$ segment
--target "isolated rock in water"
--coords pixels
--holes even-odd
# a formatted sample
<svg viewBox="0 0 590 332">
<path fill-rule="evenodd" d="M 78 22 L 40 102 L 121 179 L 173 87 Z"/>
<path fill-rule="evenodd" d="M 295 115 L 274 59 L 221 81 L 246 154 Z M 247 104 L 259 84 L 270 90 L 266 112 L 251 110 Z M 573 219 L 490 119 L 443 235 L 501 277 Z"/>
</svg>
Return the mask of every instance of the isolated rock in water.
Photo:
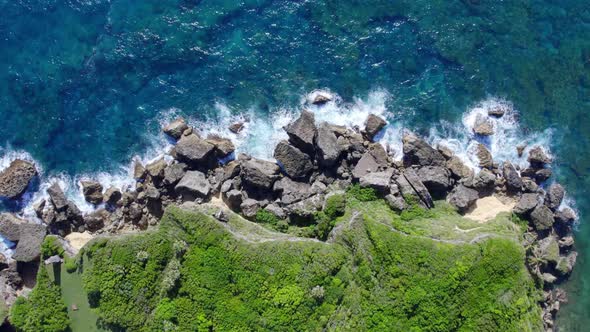
<svg viewBox="0 0 590 332">
<path fill-rule="evenodd" d="M 0 233 L 3 237 L 9 241 L 13 242 L 17 242 L 20 240 L 21 232 L 21 225 L 27 222 L 26 221 L 17 217 L 12 214 L 8 213 L 2 213 L 0 216 Z"/>
<path fill-rule="evenodd" d="M 45 226 L 40 224 L 28 223 L 21 225 L 21 234 L 20 239 L 15 249 L 13 257 L 16 261 L 23 262 L 31 262 L 39 259 L 41 252 L 41 245 L 46 234 L 46 230 Z"/>
<path fill-rule="evenodd" d="M 32 179 L 38 174 L 34 164 L 23 160 L 17 159 L 12 161 L 9 167 L 0 172 L 0 197 L 5 197 L 11 199 L 19 198 L 26 190 Z"/>
<path fill-rule="evenodd" d="M 285 173 L 290 177 L 295 179 L 305 177 L 313 170 L 313 166 L 310 156 L 290 144 L 286 141 L 280 141 L 275 148 L 274 156 L 282 167 Z"/>
<path fill-rule="evenodd" d="M 496 117 L 502 117 L 506 112 L 506 106 L 502 105 L 496 105 L 489 109 L 488 110 L 488 115 Z"/>
<path fill-rule="evenodd" d="M 82 190 L 86 201 L 92 204 L 96 205 L 102 203 L 103 199 L 103 193 L 102 195 L 103 186 L 99 182 L 93 181 L 81 181 Z"/>
<path fill-rule="evenodd" d="M 179 161 L 184 162 L 190 165 L 201 166 L 207 166 L 210 164 L 213 157 L 213 152 L 215 149 L 214 145 L 200 138 L 195 134 L 190 134 L 190 135 L 182 137 L 178 142 L 174 148 L 173 153 Z"/>
<path fill-rule="evenodd" d="M 209 182 L 203 173 L 198 171 L 188 171 L 176 186 L 175 190 L 180 193 L 184 196 L 189 196 L 193 195 L 197 197 L 207 197 L 211 190 L 211 186 Z"/>
<path fill-rule="evenodd" d="M 173 121 L 163 128 L 164 133 L 165 133 L 172 137 L 176 139 L 178 139 L 182 136 L 183 132 L 189 128 L 184 119 L 182 118 L 177 118 L 177 119 Z"/>
<path fill-rule="evenodd" d="M 47 190 L 47 192 L 53 205 L 57 211 L 63 211 L 67 207 L 68 203 L 67 199 L 62 189 L 59 184 L 55 181 Z"/>
<path fill-rule="evenodd" d="M 419 169 L 417 173 L 420 179 L 426 187 L 430 193 L 436 196 L 441 196 L 445 194 L 451 185 L 450 177 L 450 173 L 448 169 L 444 167 L 438 166 L 426 166 Z"/>
<path fill-rule="evenodd" d="M 452 156 L 446 163 L 447 168 L 449 169 L 454 177 L 458 179 L 469 178 L 473 175 L 473 170 L 464 164 L 461 160 L 461 159 L 455 156 Z"/>
<path fill-rule="evenodd" d="M 332 95 L 326 92 L 320 91 L 316 91 L 315 96 L 311 99 L 311 103 L 315 105 L 322 105 L 332 100 L 333 99 Z"/>
<path fill-rule="evenodd" d="M 231 124 L 228 128 L 232 133 L 237 134 L 241 132 L 244 127 L 244 123 L 242 122 L 239 122 Z"/>
<path fill-rule="evenodd" d="M 485 116 L 478 114 L 476 118 L 473 130 L 475 134 L 485 136 L 489 136 L 494 134 L 494 128 L 493 123 L 490 119 Z"/>
<path fill-rule="evenodd" d="M 391 180 L 393 173 L 393 168 L 388 170 L 379 172 L 372 172 L 367 174 L 360 178 L 360 187 L 367 187 L 372 188 L 379 192 L 383 194 L 389 192 Z"/>
<path fill-rule="evenodd" d="M 493 169 L 493 161 L 492 156 L 490 152 L 483 144 L 479 143 L 477 147 L 476 155 L 479 161 L 479 166 L 483 168 Z"/>
<path fill-rule="evenodd" d="M 516 148 L 518 156 L 521 157 L 523 156 L 525 148 L 526 148 L 526 146 L 521 144 L 522 145 L 518 145 Z"/>
<path fill-rule="evenodd" d="M 315 119 L 314 114 L 308 111 L 304 110 L 301 114 L 299 118 L 295 121 L 283 128 L 287 133 L 289 137 L 289 140 L 294 146 L 307 153 L 312 153 L 314 150 L 314 142 L 317 131 L 315 124 Z"/>
<path fill-rule="evenodd" d="M 341 153 L 341 148 L 339 144 L 336 136 L 330 125 L 322 121 L 317 130 L 316 144 L 317 150 L 318 159 L 321 165 L 327 167 L 333 166 L 339 158 Z"/>
<path fill-rule="evenodd" d="M 373 141 L 375 136 L 387 125 L 386 121 L 380 117 L 373 114 L 369 114 L 369 115 L 365 121 L 365 128 L 363 133 L 368 140 Z"/>
<path fill-rule="evenodd" d="M 538 205 L 531 214 L 531 219 L 537 231 L 543 231 L 551 229 L 554 222 L 553 212 L 545 205 Z"/>
<path fill-rule="evenodd" d="M 179 181 L 180 181 L 186 172 L 187 165 L 183 163 L 174 163 L 172 164 L 167 166 L 164 171 L 164 183 L 167 185 L 174 185 Z"/>
<path fill-rule="evenodd" d="M 149 175 L 154 179 L 159 179 L 163 178 L 164 174 L 164 171 L 167 166 L 167 164 L 164 158 L 160 158 L 155 161 L 146 165 L 146 169 Z"/>
<path fill-rule="evenodd" d="M 107 189 L 103 197 L 103 200 L 108 204 L 114 205 L 118 203 L 122 197 L 122 193 L 121 192 L 118 188 L 114 187 L 109 187 L 111 188 Z"/>
<path fill-rule="evenodd" d="M 403 138 L 403 155 L 404 163 L 407 167 L 411 165 L 428 166 L 445 166 L 446 160 L 441 153 L 432 147 L 422 139 L 412 133 L 406 133 Z"/>
<path fill-rule="evenodd" d="M 534 146 L 529 152 L 528 161 L 535 167 L 542 167 L 546 164 L 548 164 L 552 161 L 548 154 L 545 152 L 543 148 L 539 146 Z"/>
<path fill-rule="evenodd" d="M 205 140 L 215 146 L 217 153 L 217 157 L 219 158 L 223 158 L 229 155 L 235 151 L 235 147 L 233 143 L 230 139 L 224 138 L 217 135 L 208 135 L 207 140 Z"/>
<path fill-rule="evenodd" d="M 433 200 L 428 190 L 414 170 L 410 168 L 408 168 L 397 178 L 397 182 L 405 198 L 409 195 L 413 196 L 419 199 L 425 207 L 429 208 L 433 208 L 434 206 Z"/>
<path fill-rule="evenodd" d="M 527 214 L 533 210 L 538 205 L 539 201 L 539 195 L 535 193 L 524 193 L 520 198 L 513 210 L 515 214 L 523 215 Z"/>
<path fill-rule="evenodd" d="M 548 188 L 545 202 L 548 207 L 553 210 L 556 210 L 560 205 L 563 199 L 565 194 L 565 190 L 564 189 L 560 184 L 554 183 Z"/>
<path fill-rule="evenodd" d="M 274 183 L 278 178 L 280 170 L 279 166 L 274 163 L 258 159 L 252 158 L 252 159 L 241 162 L 241 171 L 240 175 L 245 183 L 260 189 L 271 189 Z"/>
<path fill-rule="evenodd" d="M 513 165 L 508 161 L 503 162 L 503 175 L 506 181 L 508 189 L 514 191 L 518 191 L 522 190 L 523 182 L 520 176 Z"/>
<path fill-rule="evenodd" d="M 464 212 L 471 208 L 478 198 L 478 193 L 476 190 L 468 188 L 460 184 L 454 188 L 448 196 L 447 201 L 452 205 L 456 207 L 459 211 Z"/>
</svg>

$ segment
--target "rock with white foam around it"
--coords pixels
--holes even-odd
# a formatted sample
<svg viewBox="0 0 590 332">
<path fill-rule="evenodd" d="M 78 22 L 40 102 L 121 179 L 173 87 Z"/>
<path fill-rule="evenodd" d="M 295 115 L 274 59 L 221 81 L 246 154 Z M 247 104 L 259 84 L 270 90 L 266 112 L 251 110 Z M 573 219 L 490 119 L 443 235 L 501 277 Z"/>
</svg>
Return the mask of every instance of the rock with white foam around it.
<svg viewBox="0 0 590 332">
<path fill-rule="evenodd" d="M 82 187 L 83 194 L 86 201 L 92 204 L 96 205 L 102 203 L 103 199 L 103 193 L 102 195 L 103 186 L 99 182 L 95 181 L 81 181 L 80 183 Z"/>
<path fill-rule="evenodd" d="M 32 179 L 38 174 L 34 164 L 23 160 L 17 159 L 12 161 L 9 167 L 0 172 L 0 197 L 5 197 L 11 199 L 19 198 L 26 190 Z"/>
<path fill-rule="evenodd" d="M 387 124 L 385 120 L 378 116 L 370 113 L 365 121 L 365 128 L 363 132 L 363 133 L 368 140 L 373 141 L 375 137 Z"/>
<path fill-rule="evenodd" d="M 164 133 L 165 133 L 172 137 L 176 139 L 178 139 L 182 136 L 183 132 L 189 128 L 184 119 L 185 118 L 178 118 L 173 121 L 163 128 Z"/>
<path fill-rule="evenodd" d="M 406 167 L 413 165 L 426 166 L 445 166 L 446 160 L 440 152 L 432 147 L 422 139 L 412 133 L 406 133 L 403 137 L 402 141 L 403 143 L 403 159 Z"/>
<path fill-rule="evenodd" d="M 287 133 L 289 137 L 289 140 L 294 146 L 307 153 L 312 153 L 314 150 L 314 143 L 317 131 L 315 124 L 315 119 L 314 114 L 308 111 L 304 110 L 298 119 L 284 127 L 284 129 Z"/>
<path fill-rule="evenodd" d="M 485 136 L 490 136 L 494 134 L 494 129 L 493 122 L 486 116 L 479 114 L 478 114 L 476 118 L 475 123 L 473 128 L 473 132 L 478 135 Z"/>
</svg>

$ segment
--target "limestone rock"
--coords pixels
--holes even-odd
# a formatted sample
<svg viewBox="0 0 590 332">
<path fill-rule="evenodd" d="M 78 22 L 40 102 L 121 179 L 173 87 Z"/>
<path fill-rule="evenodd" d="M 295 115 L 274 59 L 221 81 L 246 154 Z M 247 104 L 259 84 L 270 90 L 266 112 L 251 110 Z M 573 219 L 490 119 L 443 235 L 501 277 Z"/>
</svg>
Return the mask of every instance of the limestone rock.
<svg viewBox="0 0 590 332">
<path fill-rule="evenodd" d="M 402 138 L 403 145 L 404 163 L 407 167 L 411 165 L 428 166 L 445 166 L 446 160 L 441 153 L 432 147 L 422 139 L 412 133 L 406 133 Z"/>
<path fill-rule="evenodd" d="M 402 194 L 407 200 L 408 196 L 413 196 L 419 200 L 425 207 L 429 208 L 433 208 L 434 206 L 433 200 L 428 190 L 414 170 L 408 167 L 396 180 L 401 190 Z"/>
<path fill-rule="evenodd" d="M 485 136 L 489 136 L 494 134 L 494 129 L 493 122 L 487 117 L 480 114 L 476 117 L 476 118 L 473 130 L 474 133 L 478 135 Z"/>
<path fill-rule="evenodd" d="M 477 149 L 476 154 L 479 161 L 479 166 L 483 168 L 493 169 L 493 161 L 492 156 L 490 152 L 483 144 L 479 143 L 477 146 Z"/>
<path fill-rule="evenodd" d="M 297 182 L 292 180 L 288 178 L 283 178 L 274 184 L 274 191 L 279 192 L 281 199 L 281 203 L 287 205 L 295 203 L 307 198 L 311 196 L 313 193 L 311 186 L 306 182 Z"/>
<path fill-rule="evenodd" d="M 102 195 L 103 186 L 99 182 L 95 181 L 81 181 L 82 190 L 86 201 L 92 204 L 96 205 L 102 203 L 103 199 L 103 193 Z"/>
<path fill-rule="evenodd" d="M 163 178 L 164 174 L 164 171 L 167 166 L 167 164 L 163 157 L 158 159 L 146 165 L 146 167 L 147 173 L 154 179 L 159 179 Z"/>
<path fill-rule="evenodd" d="M 232 124 L 228 127 L 229 131 L 235 134 L 239 134 L 242 130 L 244 127 L 244 123 L 242 122 L 237 122 Z"/>
<path fill-rule="evenodd" d="M 21 232 L 21 225 L 27 222 L 26 221 L 15 216 L 15 215 L 8 213 L 2 213 L 0 216 L 0 233 L 3 237 L 9 241 L 13 242 L 17 242 L 20 240 Z"/>
<path fill-rule="evenodd" d="M 279 178 L 279 166 L 274 163 L 258 159 L 252 158 L 252 159 L 241 162 L 241 170 L 240 174 L 244 183 L 260 189 L 271 189 L 274 183 Z"/>
<path fill-rule="evenodd" d="M 489 109 L 488 110 L 488 115 L 491 116 L 498 117 L 502 117 L 506 112 L 507 107 L 503 105 L 497 105 Z"/>
<path fill-rule="evenodd" d="M 506 181 L 506 184 L 509 190 L 514 191 L 521 191 L 523 186 L 523 182 L 520 176 L 513 165 L 508 161 L 503 162 L 503 175 Z"/>
<path fill-rule="evenodd" d="M 214 154 L 215 146 L 212 144 L 202 139 L 195 134 L 191 134 L 181 138 L 173 149 L 173 153 L 179 161 L 202 168 L 207 167 L 212 164 L 215 158 Z"/>
<path fill-rule="evenodd" d="M 365 136 L 368 140 L 373 141 L 375 137 L 387 124 L 385 120 L 378 116 L 370 113 L 365 121 L 365 128 L 363 132 Z"/>
<path fill-rule="evenodd" d="M 531 219 L 537 231 L 543 231 L 551 229 L 554 222 L 553 212 L 545 205 L 538 205 L 531 214 Z"/>
<path fill-rule="evenodd" d="M 211 144 L 215 146 L 216 150 L 217 157 L 221 159 L 229 155 L 235 151 L 235 147 L 233 143 L 230 139 L 224 138 L 217 135 L 208 135 L 206 141 Z"/>
<path fill-rule="evenodd" d="M 464 212 L 471 208 L 479 196 L 477 191 L 473 189 L 468 188 L 461 184 L 457 185 L 447 197 L 447 201 L 452 205 L 456 207 L 459 211 Z"/>
<path fill-rule="evenodd" d="M 283 128 L 287 133 L 289 137 L 289 140 L 294 146 L 307 153 L 313 152 L 314 148 L 314 142 L 317 131 L 315 124 L 315 119 L 314 114 L 308 111 L 304 110 L 301 114 L 299 118 L 295 121 Z"/>
<path fill-rule="evenodd" d="M 172 137 L 176 139 L 178 139 L 182 136 L 183 132 L 189 128 L 184 119 L 180 117 L 176 119 L 163 128 L 164 133 L 165 133 Z"/>
<path fill-rule="evenodd" d="M 46 228 L 44 225 L 29 223 L 21 224 L 21 234 L 20 239 L 15 249 L 13 257 L 16 261 L 23 262 L 31 262 L 39 259 L 41 252 L 41 245 L 46 234 Z"/>
<path fill-rule="evenodd" d="M 422 182 L 426 187 L 431 194 L 440 197 L 444 195 L 447 192 L 451 185 L 450 174 L 449 170 L 445 167 L 439 166 L 427 166 L 420 168 L 417 172 L 418 176 Z"/>
<path fill-rule="evenodd" d="M 312 171 L 313 167 L 311 159 L 308 155 L 286 141 L 280 141 L 275 148 L 274 156 L 282 167 L 285 173 L 290 177 L 296 179 L 305 177 Z"/>
<path fill-rule="evenodd" d="M 184 196 L 191 197 L 207 197 L 211 190 L 211 186 L 209 182 L 203 173 L 198 171 L 188 171 L 176 186 L 175 190 L 180 193 Z"/>
<path fill-rule="evenodd" d="M 402 211 L 406 209 L 407 208 L 407 204 L 403 198 L 402 196 L 398 196 L 391 194 L 385 195 L 385 199 L 390 208 L 397 211 Z"/>
<path fill-rule="evenodd" d="M 260 209 L 261 208 L 259 202 L 253 199 L 248 198 L 241 203 L 240 208 L 242 212 L 242 215 L 247 218 L 253 218 L 257 215 L 256 214 Z"/>
<path fill-rule="evenodd" d="M 68 203 L 67 199 L 62 189 L 59 184 L 55 181 L 47 190 L 47 192 L 53 205 L 57 211 L 63 211 L 67 207 Z"/>
<path fill-rule="evenodd" d="M 235 211 L 239 210 L 240 206 L 241 205 L 243 200 L 243 196 L 241 192 L 239 190 L 233 189 L 223 194 L 223 195 L 224 202 L 233 210 Z"/>
<path fill-rule="evenodd" d="M 114 205 L 118 203 L 122 197 L 122 193 L 119 189 L 114 187 L 109 187 L 111 188 L 107 189 L 103 197 L 103 200 L 108 204 Z"/>
<path fill-rule="evenodd" d="M 337 138 L 334 132 L 328 124 L 323 121 L 318 127 L 317 132 L 316 143 L 318 159 L 321 165 L 325 167 L 330 167 L 334 165 L 340 157 L 342 151 Z"/>
<path fill-rule="evenodd" d="M 446 165 L 446 167 L 450 170 L 452 175 L 456 178 L 459 179 L 469 178 L 474 175 L 473 174 L 473 170 L 464 164 L 461 160 L 461 159 L 455 156 L 451 156 L 449 160 L 447 160 Z"/>
<path fill-rule="evenodd" d="M 183 163 L 174 163 L 172 164 L 167 166 L 164 170 L 164 183 L 167 185 L 174 185 L 180 181 L 185 174 L 186 172 L 187 165 Z"/>
<path fill-rule="evenodd" d="M 516 214 L 523 215 L 525 215 L 532 211 L 536 208 L 539 202 L 539 195 L 535 193 L 524 193 L 520 198 L 513 210 Z"/>
<path fill-rule="evenodd" d="M 23 160 L 17 159 L 12 161 L 9 167 L 0 172 L 0 197 L 5 197 L 11 199 L 19 198 L 26 190 L 32 179 L 38 174 L 34 164 Z"/>
<path fill-rule="evenodd" d="M 367 187 L 372 188 L 381 193 L 385 193 L 389 192 L 390 187 L 391 179 L 393 175 L 393 169 L 387 169 L 389 170 L 378 172 L 374 172 L 368 173 L 361 177 L 359 182 L 361 187 Z"/>
<path fill-rule="evenodd" d="M 547 206 L 551 209 L 555 211 L 560 205 L 563 199 L 565 194 L 565 190 L 564 189 L 560 184 L 554 183 L 548 188 L 545 202 Z"/>
<path fill-rule="evenodd" d="M 541 146 L 534 146 L 529 152 L 528 160 L 533 166 L 538 168 L 542 167 L 546 164 L 548 164 L 552 161 L 550 157 Z"/>
</svg>

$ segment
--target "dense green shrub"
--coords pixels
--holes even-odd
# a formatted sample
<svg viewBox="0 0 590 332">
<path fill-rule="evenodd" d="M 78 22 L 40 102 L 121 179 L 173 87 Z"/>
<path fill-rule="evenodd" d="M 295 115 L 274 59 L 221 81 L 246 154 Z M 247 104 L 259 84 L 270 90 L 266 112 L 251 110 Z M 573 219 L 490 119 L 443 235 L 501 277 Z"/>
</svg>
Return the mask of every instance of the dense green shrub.
<svg viewBox="0 0 590 332">
<path fill-rule="evenodd" d="M 74 257 L 70 257 L 66 256 L 64 260 L 64 264 L 67 272 L 69 273 L 73 273 L 77 271 L 78 267 L 78 263 L 76 258 Z"/>
<path fill-rule="evenodd" d="M 344 215 L 346 207 L 346 196 L 342 194 L 334 194 L 336 195 L 329 196 L 326 200 L 325 206 L 323 211 L 328 218 L 335 219 L 340 216 Z"/>
<path fill-rule="evenodd" d="M 359 185 L 358 184 L 354 184 L 347 189 L 347 194 L 362 202 L 377 200 L 378 198 L 377 192 L 372 188 L 363 188 Z"/>
<path fill-rule="evenodd" d="M 267 210 L 261 209 L 259 210 L 258 210 L 255 216 L 255 220 L 257 223 L 266 224 L 273 226 L 277 225 L 279 219 L 277 216 Z"/>
<path fill-rule="evenodd" d="M 52 235 L 47 235 L 44 239 L 41 245 L 41 253 L 44 258 L 46 258 L 57 255 L 63 258 L 64 257 L 64 253 L 65 251 L 59 242 L 59 241 L 57 237 Z"/>
<path fill-rule="evenodd" d="M 335 225 L 335 219 L 330 218 L 326 213 L 322 211 L 315 214 L 316 227 L 315 228 L 315 234 L 318 239 L 325 240 Z"/>
<path fill-rule="evenodd" d="M 425 208 L 420 205 L 418 199 L 413 196 L 407 196 L 403 199 L 405 199 L 408 206 L 406 209 L 401 212 L 400 217 L 402 221 L 407 221 L 415 219 L 426 218 L 431 218 L 435 216 L 430 210 Z"/>
<path fill-rule="evenodd" d="M 17 331 L 28 332 L 60 332 L 69 330 L 69 320 L 66 306 L 61 296 L 61 292 L 60 287 L 52 282 L 44 265 L 41 265 L 37 277 L 37 283 L 35 287 L 31 292 L 28 299 L 19 297 L 12 307 L 10 314 L 10 321 Z"/>
<path fill-rule="evenodd" d="M 392 232 L 386 225 L 369 221 L 344 228 L 333 244 L 307 241 L 271 241 L 253 244 L 234 238 L 221 226 L 203 214 L 186 212 L 176 208 L 168 208 L 158 232 L 112 241 L 95 249 L 90 267 L 84 270 L 85 288 L 95 300 L 99 315 L 105 322 L 129 331 L 248 331 L 255 330 L 306 331 L 329 330 L 380 331 L 525 331 L 539 328 L 538 293 L 524 265 L 524 253 L 519 244 L 508 239 L 490 239 L 480 244 L 453 245 Z M 315 215 L 316 231 L 334 220 L 321 212 Z M 178 257 L 174 243 L 186 243 L 186 252 Z M 149 254 L 144 262 L 137 257 L 137 252 L 144 250 Z"/>
</svg>

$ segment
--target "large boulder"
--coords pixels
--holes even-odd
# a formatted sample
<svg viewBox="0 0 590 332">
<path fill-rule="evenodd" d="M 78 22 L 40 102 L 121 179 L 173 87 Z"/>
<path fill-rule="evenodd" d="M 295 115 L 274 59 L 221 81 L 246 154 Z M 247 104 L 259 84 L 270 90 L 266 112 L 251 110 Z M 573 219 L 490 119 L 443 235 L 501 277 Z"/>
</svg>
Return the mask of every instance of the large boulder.
<svg viewBox="0 0 590 332">
<path fill-rule="evenodd" d="M 569 275 L 572 271 L 575 265 L 577 258 L 578 253 L 576 251 L 572 251 L 566 256 L 561 256 L 557 262 L 556 267 L 556 269 L 560 275 L 564 276 Z"/>
<path fill-rule="evenodd" d="M 452 175 L 457 179 L 470 178 L 473 174 L 473 170 L 469 167 L 465 165 L 459 157 L 455 156 L 451 156 L 446 163 L 446 167 L 450 170 Z"/>
<path fill-rule="evenodd" d="M 531 213 L 531 219 L 537 231 L 543 231 L 550 230 L 554 222 L 554 218 L 553 213 L 547 206 L 543 205 L 538 205 Z"/>
<path fill-rule="evenodd" d="M 494 134 L 494 129 L 493 122 L 486 116 L 479 114 L 478 114 L 476 118 L 475 123 L 473 128 L 473 132 L 478 135 L 485 136 L 489 136 Z"/>
<path fill-rule="evenodd" d="M 476 148 L 476 155 L 479 161 L 479 166 L 483 168 L 493 169 L 493 160 L 491 152 L 484 145 L 480 143 L 479 142 Z"/>
<path fill-rule="evenodd" d="M 118 188 L 114 187 L 109 187 L 105 192 L 103 199 L 104 202 L 111 205 L 114 205 L 118 203 L 122 197 L 122 193 L 121 192 Z"/>
<path fill-rule="evenodd" d="M 551 163 L 552 159 L 551 158 L 545 151 L 542 147 L 538 146 L 534 146 L 529 152 L 528 160 L 531 164 L 533 167 L 540 168 L 547 164 Z"/>
<path fill-rule="evenodd" d="M 183 132 L 189 128 L 184 119 L 180 117 L 176 119 L 163 128 L 164 133 L 165 133 L 172 137 L 176 139 L 178 139 L 182 136 Z"/>
<path fill-rule="evenodd" d="M 316 136 L 317 130 L 315 124 L 315 119 L 314 114 L 306 110 L 303 110 L 299 118 L 295 121 L 284 127 L 284 129 L 287 133 L 289 137 L 289 141 L 295 146 L 301 150 L 307 153 L 311 154 L 314 150 L 314 141 Z"/>
<path fill-rule="evenodd" d="M 195 198 L 199 197 L 203 198 L 208 196 L 211 190 L 211 186 L 205 175 L 201 172 L 197 171 L 188 171 L 183 177 L 180 181 L 175 187 L 175 190 L 186 198 Z"/>
<path fill-rule="evenodd" d="M 513 165 L 508 161 L 503 162 L 503 175 L 506 181 L 507 188 L 512 191 L 518 192 L 522 190 L 523 184 L 521 177 L 518 173 Z"/>
<path fill-rule="evenodd" d="M 368 149 L 363 154 L 360 160 L 358 161 L 353 170 L 353 178 L 358 179 L 369 173 L 387 170 L 389 166 L 388 156 L 382 145 L 377 143 L 369 145 Z"/>
<path fill-rule="evenodd" d="M 561 185 L 557 183 L 553 183 L 547 190 L 547 194 L 545 198 L 545 203 L 550 209 L 555 211 L 560 205 L 563 199 L 565 194 L 565 190 L 564 189 Z"/>
<path fill-rule="evenodd" d="M 557 239 L 553 236 L 548 236 L 548 237 L 541 239 L 538 244 L 533 250 L 533 252 L 538 259 L 545 265 L 551 264 L 557 264 L 559 259 L 559 248 Z"/>
<path fill-rule="evenodd" d="M 259 210 L 261 209 L 261 207 L 260 203 L 256 200 L 249 198 L 248 198 L 241 203 L 240 208 L 241 211 L 243 216 L 247 218 L 254 218 Z"/>
<path fill-rule="evenodd" d="M 389 192 L 391 180 L 393 175 L 393 169 L 388 169 L 388 170 L 377 172 L 373 172 L 366 174 L 360 178 L 359 182 L 361 187 L 366 187 L 375 189 L 378 192 L 385 194 Z"/>
<path fill-rule="evenodd" d="M 109 217 L 109 213 L 104 209 L 100 209 L 89 214 L 85 216 L 84 220 L 87 230 L 91 232 L 96 232 L 104 227 Z"/>
<path fill-rule="evenodd" d="M 313 164 L 309 155 L 303 152 L 286 141 L 280 141 L 275 148 L 274 156 L 282 167 L 284 172 L 290 177 L 296 179 L 306 177 L 313 169 Z"/>
<path fill-rule="evenodd" d="M 202 139 L 195 134 L 190 134 L 190 135 L 182 137 L 175 146 L 172 153 L 179 161 L 187 163 L 189 165 L 204 168 L 210 167 L 215 160 L 215 154 L 214 156 L 215 147 L 214 145 Z"/>
<path fill-rule="evenodd" d="M 158 159 L 146 165 L 146 169 L 148 174 L 150 175 L 152 179 L 156 180 L 160 180 L 162 179 L 164 175 L 164 171 L 167 166 L 167 163 L 164 158 L 158 158 Z"/>
<path fill-rule="evenodd" d="M 419 178 L 429 191 L 432 195 L 440 197 L 444 195 L 448 190 L 451 186 L 450 172 L 446 167 L 438 166 L 426 166 L 419 169 L 417 173 Z"/>
<path fill-rule="evenodd" d="M 414 165 L 425 166 L 445 166 L 446 160 L 440 152 L 432 147 L 422 139 L 412 133 L 405 133 L 402 140 L 403 144 L 403 159 L 406 166 Z"/>
<path fill-rule="evenodd" d="M 246 184 L 262 190 L 267 190 L 271 189 L 274 183 L 279 177 L 280 168 L 277 164 L 259 159 L 252 158 L 248 160 L 242 161 L 240 166 L 241 170 L 240 174 L 243 182 Z"/>
<path fill-rule="evenodd" d="M 208 135 L 206 141 L 210 143 L 215 146 L 217 158 L 221 159 L 231 154 L 235 151 L 235 147 L 233 143 L 230 139 L 224 138 L 218 135 L 213 135 Z"/>
<path fill-rule="evenodd" d="M 479 197 L 478 193 L 475 189 L 468 188 L 461 184 L 460 184 L 454 188 L 448 196 L 447 199 L 448 202 L 459 210 L 459 211 L 464 212 L 470 209 Z"/>
<path fill-rule="evenodd" d="M 280 180 L 275 182 L 274 187 L 274 191 L 279 192 L 281 199 L 281 203 L 285 205 L 292 204 L 307 198 L 313 194 L 311 185 L 305 182 L 297 182 L 285 177 Z"/>
<path fill-rule="evenodd" d="M 47 192 L 50 198 L 50 200 L 57 211 L 62 211 L 66 209 L 68 205 L 68 201 L 62 189 L 59 184 L 55 181 L 47 190 Z"/>
<path fill-rule="evenodd" d="M 95 181 L 81 181 L 80 183 L 82 187 L 83 194 L 86 201 L 92 204 L 96 205 L 102 203 L 103 199 L 102 190 L 103 192 L 103 186 L 99 182 Z"/>
<path fill-rule="evenodd" d="M 34 164 L 23 160 L 17 159 L 12 161 L 9 167 L 0 172 L 0 197 L 5 197 L 11 199 L 19 198 L 26 190 L 32 179 L 38 174 Z"/>
<path fill-rule="evenodd" d="M 316 142 L 318 160 L 322 166 L 328 167 L 332 166 L 336 163 L 340 156 L 342 151 L 337 138 L 334 132 L 328 123 L 322 122 L 318 127 L 317 131 Z"/>
<path fill-rule="evenodd" d="M 490 190 L 492 190 L 495 183 L 496 177 L 490 170 L 484 168 L 479 171 L 477 175 L 474 176 L 471 186 L 478 191 L 483 194 L 488 194 Z"/>
<path fill-rule="evenodd" d="M 238 211 L 243 201 L 243 195 L 241 191 L 234 189 L 232 189 L 222 194 L 223 201 L 224 201 L 229 208 L 235 211 Z"/>
<path fill-rule="evenodd" d="M 409 196 L 417 198 L 421 203 L 423 205 L 428 208 L 433 208 L 434 206 L 433 200 L 428 190 L 414 170 L 415 169 L 407 168 L 401 175 L 397 177 L 396 181 L 401 191 L 403 196 L 407 199 Z"/>
<path fill-rule="evenodd" d="M 20 239 L 17 244 L 13 257 L 17 262 L 31 262 L 39 259 L 41 252 L 41 245 L 46 234 L 46 228 L 44 225 L 29 223 L 21 224 L 20 230 L 21 232 Z"/>
<path fill-rule="evenodd" d="M 15 216 L 15 215 L 8 213 L 2 213 L 0 216 L 0 233 L 3 237 L 9 241 L 13 242 L 17 242 L 20 240 L 21 232 L 21 227 L 26 221 Z"/>
<path fill-rule="evenodd" d="M 529 213 L 535 209 L 539 203 L 539 195 L 535 193 L 524 193 L 520 198 L 513 210 L 517 214 L 521 215 L 525 215 Z"/>
<path fill-rule="evenodd" d="M 187 165 L 183 163 L 175 163 L 168 165 L 164 170 L 164 184 L 169 185 L 174 185 L 180 181 L 185 174 L 186 172 Z"/>
<path fill-rule="evenodd" d="M 365 121 L 365 128 L 363 132 L 363 133 L 368 140 L 373 141 L 375 137 L 387 124 L 385 120 L 378 116 L 370 113 Z"/>
</svg>

